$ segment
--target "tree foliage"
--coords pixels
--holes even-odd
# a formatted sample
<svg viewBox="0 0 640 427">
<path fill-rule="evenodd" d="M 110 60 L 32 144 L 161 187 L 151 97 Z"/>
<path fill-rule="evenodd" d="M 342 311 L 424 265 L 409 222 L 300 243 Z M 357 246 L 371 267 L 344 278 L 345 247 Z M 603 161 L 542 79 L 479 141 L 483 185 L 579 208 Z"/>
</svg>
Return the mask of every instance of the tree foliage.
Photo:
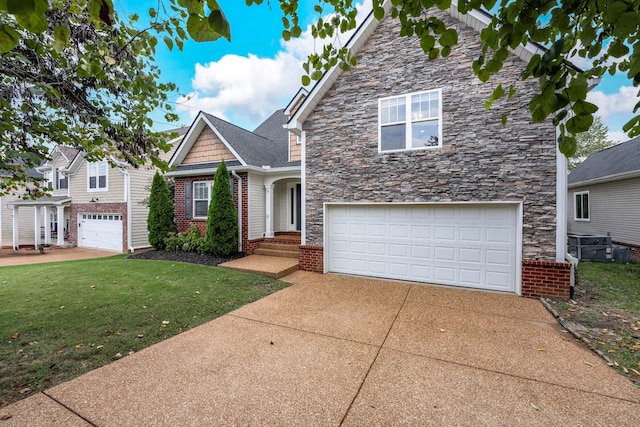
<svg viewBox="0 0 640 427">
<path fill-rule="evenodd" d="M 176 227 L 174 221 L 174 204 L 170 196 L 170 192 L 166 181 L 160 173 L 156 172 L 154 176 L 151 188 L 149 200 L 149 211 L 147 224 L 149 244 L 157 250 L 163 250 L 165 247 L 165 240 L 170 233 L 176 231 Z"/>
<path fill-rule="evenodd" d="M 153 62 L 156 45 L 160 39 L 171 49 L 175 46 L 181 49 L 188 36 L 197 41 L 212 41 L 221 38 L 231 39 L 230 24 L 216 0 L 157 0 L 157 8 L 149 8 L 148 27 L 139 30 L 140 17 L 134 15 L 123 21 L 114 10 L 112 0 L 0 0 L 0 139 L 0 169 L 9 169 L 13 174 L 12 179 L 0 181 L 0 195 L 28 178 L 24 170 L 46 159 L 48 144 L 63 143 L 86 150 L 90 160 L 112 156 L 136 165 L 149 159 L 155 164 L 161 164 L 154 147 L 167 148 L 162 134 L 152 132 L 148 114 L 159 107 L 168 111 L 167 121 L 174 117 L 166 96 L 175 86 L 158 83 L 159 70 Z M 447 57 L 458 43 L 457 29 L 448 26 L 432 12 L 456 7 L 461 14 L 490 10 L 493 15 L 480 34 L 481 52 L 472 65 L 474 73 L 485 83 L 501 70 L 510 52 L 531 44 L 547 48 L 533 55 L 522 73 L 522 79 L 536 79 L 541 89 L 528 101 L 532 119 L 536 123 L 551 118 L 560 130 L 559 149 L 569 157 L 578 149 L 575 135 L 590 129 L 597 107 L 586 99 L 589 86 L 607 73 L 623 73 L 635 87 L 640 86 L 640 1 L 631 0 L 373 0 L 373 15 L 379 20 L 387 16 L 400 22 L 399 37 L 416 37 L 429 59 Z M 334 65 L 346 69 L 356 64 L 356 58 L 339 41 L 339 35 L 356 27 L 356 6 L 354 0 L 315 0 L 314 9 L 319 19 L 310 29 L 314 37 L 331 40 L 320 51 L 311 53 L 304 65 L 303 85 L 319 79 Z M 287 40 L 303 35 L 298 13 L 299 0 L 277 0 L 282 13 L 283 38 Z M 497 85 L 487 107 L 500 98 L 513 96 L 516 88 Z M 636 114 L 623 128 L 632 137 L 640 135 L 640 114 Z M 588 64 L 583 71 L 573 65 L 571 61 Z M 264 0 L 245 0 L 247 5 L 261 4 Z M 633 111 L 638 113 L 640 101 Z"/>
<path fill-rule="evenodd" d="M 236 210 L 234 206 L 233 195 L 231 189 L 229 175 L 226 165 L 223 160 L 218 167 L 215 175 L 211 200 L 209 207 L 207 221 L 207 228 L 205 238 L 207 246 L 211 252 L 217 256 L 225 257 L 237 252 L 238 244 L 238 219 Z"/>
<path fill-rule="evenodd" d="M 380 20 L 389 15 L 400 22 L 400 37 L 417 37 L 423 50 L 430 60 L 448 56 L 458 43 L 458 30 L 449 27 L 433 13 L 434 9 L 446 10 L 453 6 L 463 15 L 489 9 L 492 13 L 489 24 L 480 33 L 482 51 L 471 67 L 481 81 L 488 82 L 493 74 L 499 73 L 510 53 L 520 47 L 532 44 L 544 46 L 546 50 L 533 55 L 522 74 L 522 79 L 537 79 L 541 90 L 530 98 L 529 107 L 533 122 L 542 122 L 551 117 L 560 130 L 559 149 L 567 156 L 573 155 L 577 148 L 576 135 L 588 130 L 593 123 L 597 106 L 586 100 L 589 85 L 606 74 L 624 73 L 635 88 L 640 86 L 640 5 L 637 0 L 500 0 L 373 0 L 373 12 L 376 19 Z M 356 5 L 350 0 L 316 0 L 315 10 L 321 16 L 312 27 L 313 35 L 320 38 L 336 39 L 336 35 L 355 28 Z M 320 79 L 325 71 L 336 65 L 346 69 L 355 64 L 356 60 L 346 47 L 330 42 L 321 52 L 311 54 L 304 65 L 303 85 Z M 285 40 L 302 34 L 297 18 L 298 0 L 280 0 L 281 8 L 285 16 L 283 36 Z M 486 104 L 489 108 L 496 99 L 513 96 L 516 90 L 514 85 L 508 88 L 497 85 Z M 632 137 L 640 135 L 640 114 L 636 114 L 623 128 Z M 584 70 L 574 67 L 573 62 L 591 64 Z M 247 0 L 247 2 L 260 4 L 263 0 Z M 640 105 L 639 101 L 633 112 L 638 113 Z"/>
<path fill-rule="evenodd" d="M 577 135 L 577 148 L 576 152 L 572 157 L 568 158 L 568 166 L 569 170 L 573 170 L 591 154 L 609 147 L 616 144 L 614 142 L 608 139 L 608 128 L 602 121 L 599 116 L 595 116 L 593 124 L 589 130 Z"/>
</svg>

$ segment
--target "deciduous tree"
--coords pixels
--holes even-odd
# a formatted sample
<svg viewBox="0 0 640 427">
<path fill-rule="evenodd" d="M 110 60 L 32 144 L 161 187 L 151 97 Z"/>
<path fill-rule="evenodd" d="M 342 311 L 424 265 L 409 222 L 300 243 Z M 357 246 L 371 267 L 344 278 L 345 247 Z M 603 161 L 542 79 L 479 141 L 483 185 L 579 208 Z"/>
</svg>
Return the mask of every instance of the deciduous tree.
<svg viewBox="0 0 640 427">
<path fill-rule="evenodd" d="M 581 133 L 576 136 L 577 142 L 577 149 L 575 154 L 568 159 L 568 167 L 570 171 L 574 169 L 591 154 L 609 147 L 616 144 L 608 138 L 608 127 L 604 124 L 599 116 L 595 116 L 594 123 L 588 131 Z"/>
</svg>

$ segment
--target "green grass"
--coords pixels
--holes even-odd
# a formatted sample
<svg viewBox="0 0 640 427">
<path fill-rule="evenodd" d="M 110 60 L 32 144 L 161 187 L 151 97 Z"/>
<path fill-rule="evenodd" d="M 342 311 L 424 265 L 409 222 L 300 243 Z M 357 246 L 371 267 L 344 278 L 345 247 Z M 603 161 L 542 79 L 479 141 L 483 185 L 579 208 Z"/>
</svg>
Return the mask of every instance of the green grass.
<svg viewBox="0 0 640 427">
<path fill-rule="evenodd" d="M 289 285 L 273 279 L 212 267 L 167 261 L 131 260 L 116 256 L 107 258 L 0 268 L 0 404 L 13 401 L 70 379 L 220 316 Z"/>
<path fill-rule="evenodd" d="M 554 301 L 555 308 L 562 317 L 578 326 L 581 335 L 589 339 L 593 346 L 600 350 L 612 360 L 613 367 L 640 385 L 640 264 L 629 264 L 594 262 L 581 262 L 578 267 L 578 281 L 573 302 Z"/>
</svg>

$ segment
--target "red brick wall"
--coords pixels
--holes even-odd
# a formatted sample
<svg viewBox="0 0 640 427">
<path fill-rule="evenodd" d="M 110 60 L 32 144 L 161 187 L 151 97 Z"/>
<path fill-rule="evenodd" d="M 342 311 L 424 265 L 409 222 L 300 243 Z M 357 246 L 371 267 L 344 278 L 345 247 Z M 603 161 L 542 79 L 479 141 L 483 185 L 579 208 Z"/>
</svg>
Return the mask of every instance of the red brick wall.
<svg viewBox="0 0 640 427">
<path fill-rule="evenodd" d="M 526 297 L 532 297 L 537 298 L 541 297 L 562 298 L 568 299 L 570 295 L 571 264 L 547 261 L 529 260 L 523 260 L 522 265 L 522 295 Z"/>
<path fill-rule="evenodd" d="M 175 220 L 178 232 L 183 233 L 187 232 L 192 224 L 196 226 L 200 231 L 203 236 L 206 232 L 206 218 L 185 218 L 185 185 L 192 185 L 193 182 L 202 181 L 210 181 L 214 179 L 214 176 L 201 176 L 197 177 L 183 178 L 179 177 L 175 179 L 175 191 L 174 200 Z M 248 238 L 248 184 L 247 173 L 237 173 L 242 179 L 242 247 L 245 252 L 248 245 L 247 236 Z M 234 206 L 238 211 L 238 189 L 236 177 L 231 176 L 233 192 Z"/>
<path fill-rule="evenodd" d="M 123 233 L 122 252 L 127 252 L 128 250 L 127 232 L 128 228 L 127 215 L 127 203 L 95 203 L 77 204 L 73 203 L 70 205 L 69 228 L 69 242 L 74 245 L 78 246 L 78 213 L 110 213 L 121 214 L 123 219 Z"/>
<path fill-rule="evenodd" d="M 255 251 L 264 240 L 263 238 L 258 238 L 260 239 L 248 240 L 247 239 L 246 244 L 243 244 L 243 250 L 247 255 L 251 255 L 255 253 Z"/>
<path fill-rule="evenodd" d="M 300 253 L 299 261 L 300 265 L 300 270 L 313 272 L 320 273 L 324 273 L 323 264 L 323 246 L 317 246 L 299 245 Z"/>
</svg>

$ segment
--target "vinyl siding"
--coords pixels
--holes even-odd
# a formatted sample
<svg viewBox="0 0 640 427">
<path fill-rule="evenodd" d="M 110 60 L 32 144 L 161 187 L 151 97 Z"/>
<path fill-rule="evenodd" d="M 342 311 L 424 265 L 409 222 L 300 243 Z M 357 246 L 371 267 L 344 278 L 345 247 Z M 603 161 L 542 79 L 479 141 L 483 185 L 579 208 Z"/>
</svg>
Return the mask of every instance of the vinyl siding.
<svg viewBox="0 0 640 427">
<path fill-rule="evenodd" d="M 13 206 L 6 207 L 6 204 L 13 201 L 18 200 L 18 196 L 4 196 L 0 198 L 0 246 L 4 248 L 11 248 L 13 244 Z M 34 225 L 35 221 L 35 207 L 28 206 L 19 208 L 19 228 L 20 226 L 19 241 L 19 245 L 33 245 L 35 241 Z M 41 219 L 41 225 L 44 226 L 44 216 Z M 43 208 L 40 212 L 44 212 Z"/>
<path fill-rule="evenodd" d="M 262 237 L 266 229 L 265 206 L 265 190 L 263 177 L 255 174 L 249 174 L 248 190 L 249 194 L 249 213 L 248 236 L 250 240 Z"/>
<path fill-rule="evenodd" d="M 287 231 L 287 185 L 286 181 L 277 181 L 274 186 L 274 231 Z"/>
<path fill-rule="evenodd" d="M 152 183 L 155 172 L 155 168 L 148 166 L 142 166 L 137 169 L 130 168 L 129 171 L 131 178 L 130 186 L 131 190 L 131 234 L 132 242 L 129 244 L 135 249 L 149 247 L 147 221 L 149 211 L 148 202 Z"/>
<path fill-rule="evenodd" d="M 108 168 L 107 177 L 107 191 L 88 191 L 87 166 L 87 162 L 83 161 L 77 172 L 71 176 L 69 187 L 71 197 L 73 198 L 73 203 L 86 203 L 95 198 L 99 199 L 99 203 L 120 203 L 124 202 L 124 175 L 116 168 Z"/>
<path fill-rule="evenodd" d="M 568 230 L 569 234 L 592 235 L 605 235 L 609 231 L 613 240 L 632 244 L 640 245 L 640 177 L 607 183 L 570 188 L 568 192 L 568 210 L 567 214 L 568 224 Z M 574 221 L 574 206 L 575 200 L 574 193 L 589 191 L 590 215 L 590 221 Z"/>
</svg>

